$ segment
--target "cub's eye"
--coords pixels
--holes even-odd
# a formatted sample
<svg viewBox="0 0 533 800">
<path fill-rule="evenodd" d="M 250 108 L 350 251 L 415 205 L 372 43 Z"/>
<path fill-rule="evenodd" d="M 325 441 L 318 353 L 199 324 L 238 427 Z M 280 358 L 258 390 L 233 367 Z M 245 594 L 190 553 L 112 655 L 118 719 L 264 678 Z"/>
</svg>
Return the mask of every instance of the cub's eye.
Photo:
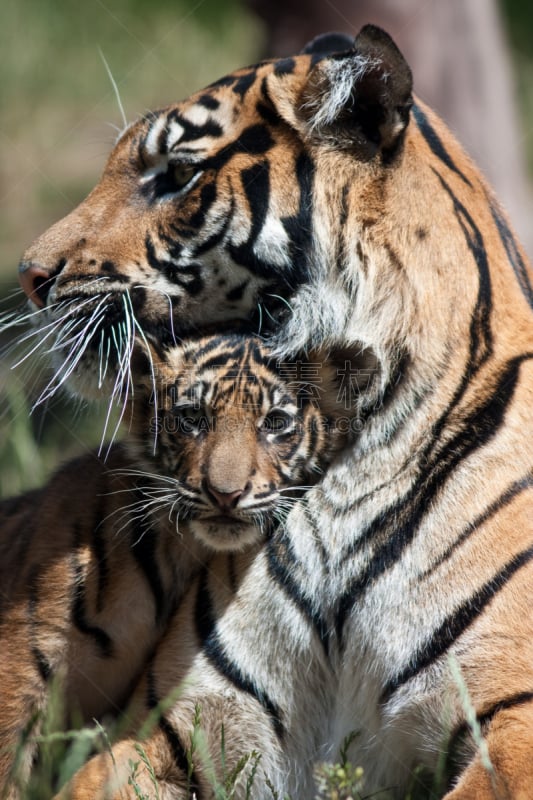
<svg viewBox="0 0 533 800">
<path fill-rule="evenodd" d="M 274 409 L 265 415 L 259 426 L 260 431 L 264 433 L 268 433 L 280 435 L 286 435 L 294 432 L 296 421 L 293 415 L 280 409 Z"/>
<path fill-rule="evenodd" d="M 169 167 L 168 174 L 170 179 L 174 184 L 177 190 L 185 187 L 198 172 L 198 167 L 195 165 L 184 163 L 179 163 L 175 164 L 170 164 Z"/>
<path fill-rule="evenodd" d="M 174 424 L 176 432 L 188 435 L 194 435 L 211 429 L 213 424 L 212 418 L 208 416 L 206 409 L 195 406 L 175 406 L 172 410 Z"/>
</svg>

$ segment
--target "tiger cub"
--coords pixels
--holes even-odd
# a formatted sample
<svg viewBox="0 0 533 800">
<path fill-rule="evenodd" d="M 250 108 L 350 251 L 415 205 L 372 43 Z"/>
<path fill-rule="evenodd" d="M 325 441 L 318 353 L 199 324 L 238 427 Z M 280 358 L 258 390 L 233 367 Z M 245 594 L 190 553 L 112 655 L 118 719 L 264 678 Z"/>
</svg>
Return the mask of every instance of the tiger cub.
<svg viewBox="0 0 533 800">
<path fill-rule="evenodd" d="M 124 441 L 112 447 L 106 460 L 91 452 L 65 465 L 41 488 L 0 503 L 0 651 L 0 796 L 18 797 L 18 784 L 27 776 L 36 748 L 33 742 L 53 684 L 58 681 L 64 701 L 64 718 L 69 724 L 120 711 L 191 578 L 215 550 L 241 550 L 266 535 L 290 506 L 291 497 L 313 482 L 347 437 L 339 425 L 332 424 L 336 402 L 335 372 L 332 366 L 316 364 L 314 383 L 288 379 L 293 365 L 276 365 L 259 339 L 237 335 L 208 336 L 160 353 L 143 349 L 136 355 L 136 383 L 128 403 L 129 428 Z"/>
</svg>

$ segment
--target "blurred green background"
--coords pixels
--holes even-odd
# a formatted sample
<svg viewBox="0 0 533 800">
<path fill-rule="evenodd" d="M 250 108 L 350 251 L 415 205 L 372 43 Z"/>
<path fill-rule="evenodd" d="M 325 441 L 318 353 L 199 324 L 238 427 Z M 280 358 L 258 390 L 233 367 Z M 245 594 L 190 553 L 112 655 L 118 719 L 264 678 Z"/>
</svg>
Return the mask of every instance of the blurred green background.
<svg viewBox="0 0 533 800">
<path fill-rule="evenodd" d="M 236 67 L 256 60 L 262 54 L 266 33 L 241 0 L 71 0 L 2 0 L 0 15 L 0 289 L 3 310 L 16 303 L 16 269 L 21 253 L 38 234 L 78 203 L 94 185 L 122 122 L 115 96 L 100 53 L 108 63 L 117 85 L 129 121 L 147 110 L 176 101 Z M 102 429 L 102 412 L 61 398 L 29 415 L 32 399 L 43 379 L 42 365 L 30 364 L 11 371 L 15 355 L 5 348 L 8 336 L 0 334 L 3 347 L 0 371 L 0 494 L 7 495 L 40 483 L 57 462 L 98 442 Z M 531 36 L 533 29 L 533 4 L 526 0 L 501 0 L 517 72 L 517 87 L 527 129 L 533 129 L 533 64 Z"/>
</svg>

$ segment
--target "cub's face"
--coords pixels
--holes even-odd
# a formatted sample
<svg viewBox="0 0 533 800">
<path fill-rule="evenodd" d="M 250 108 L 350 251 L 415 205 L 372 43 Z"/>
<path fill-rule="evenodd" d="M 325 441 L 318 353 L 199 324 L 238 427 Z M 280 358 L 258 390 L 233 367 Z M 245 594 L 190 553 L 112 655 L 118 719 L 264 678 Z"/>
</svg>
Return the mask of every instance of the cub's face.
<svg viewBox="0 0 533 800">
<path fill-rule="evenodd" d="M 179 531 L 180 521 L 185 521 L 196 537 L 215 550 L 234 550 L 246 547 L 268 532 L 273 522 L 282 518 L 298 491 L 316 481 L 327 460 L 339 446 L 338 438 L 319 408 L 317 389 L 291 379 L 291 365 L 277 366 L 257 338 L 238 336 L 212 336 L 168 351 L 162 361 L 154 355 L 156 394 L 155 405 L 149 374 L 146 383 L 146 402 L 133 404 L 137 445 L 142 448 L 141 459 L 161 490 L 165 505 L 176 516 Z"/>
</svg>

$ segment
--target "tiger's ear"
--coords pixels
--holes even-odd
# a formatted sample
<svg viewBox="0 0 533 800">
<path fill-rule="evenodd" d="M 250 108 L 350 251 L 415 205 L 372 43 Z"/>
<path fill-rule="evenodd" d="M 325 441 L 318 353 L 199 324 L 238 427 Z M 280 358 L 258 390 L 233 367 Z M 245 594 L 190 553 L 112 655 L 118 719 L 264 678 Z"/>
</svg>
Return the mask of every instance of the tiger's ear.
<svg viewBox="0 0 533 800">
<path fill-rule="evenodd" d="M 379 28 L 367 24 L 354 40 L 353 49 L 320 59 L 311 71 L 301 94 L 300 107 L 308 133 L 315 139 L 324 139 L 338 146 L 356 148 L 361 157 L 371 158 L 380 150 L 385 153 L 393 151 L 407 127 L 412 100 L 412 76 L 410 68 L 390 36 Z M 321 49 L 310 51 L 319 53 Z"/>
</svg>

